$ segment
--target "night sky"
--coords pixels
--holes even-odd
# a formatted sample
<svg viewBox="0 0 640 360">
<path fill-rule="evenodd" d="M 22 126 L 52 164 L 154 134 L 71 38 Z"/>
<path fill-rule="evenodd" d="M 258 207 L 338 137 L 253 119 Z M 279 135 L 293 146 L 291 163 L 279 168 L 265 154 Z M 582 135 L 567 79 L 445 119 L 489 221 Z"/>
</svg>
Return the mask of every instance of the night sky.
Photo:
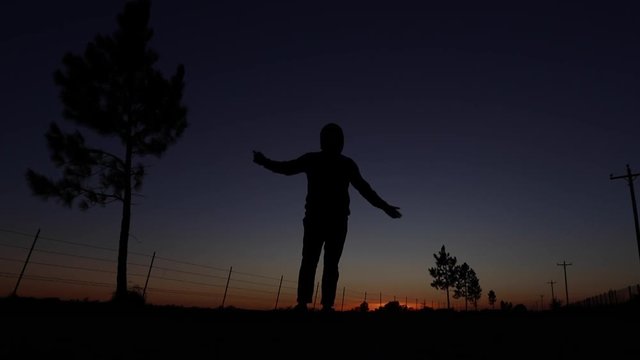
<svg viewBox="0 0 640 360">
<path fill-rule="evenodd" d="M 294 289 L 301 255 L 306 178 L 303 174 L 289 177 L 272 173 L 252 162 L 252 149 L 276 160 L 288 160 L 319 149 L 319 130 L 329 121 L 342 125 L 345 135 L 344 154 L 357 161 L 362 174 L 382 198 L 401 209 L 402 219 L 391 219 L 351 189 L 351 213 L 348 237 L 341 262 L 339 289 L 360 292 L 443 303 L 444 293 L 431 288 L 428 271 L 440 246 L 476 270 L 483 292 L 480 306 L 486 306 L 486 293 L 493 288 L 499 299 L 532 306 L 543 295 L 546 303 L 551 297 L 548 281 L 556 281 L 555 295 L 564 301 L 563 260 L 574 264 L 567 268 L 571 301 L 640 283 L 640 268 L 628 185 L 622 180 L 611 181 L 608 174 L 623 175 L 626 163 L 640 173 L 640 66 L 640 33 L 638 13 L 630 8 L 590 8 L 579 3 L 546 9 L 460 7 L 456 9 L 324 8 L 277 5 L 226 5 L 222 2 L 154 1 L 150 24 L 155 33 L 151 45 L 160 55 L 158 67 L 169 76 L 181 62 L 186 68 L 184 101 L 190 125 L 176 145 L 160 159 L 148 158 L 149 173 L 133 211 L 130 250 L 226 269 L 273 278 L 284 277 Z M 1 177 L 0 229 L 31 233 L 41 227 L 43 236 L 116 249 L 122 208 L 117 204 L 81 212 L 33 197 L 24 179 L 27 167 L 55 176 L 44 136 L 51 120 L 69 130 L 74 127 L 61 116 L 62 107 L 52 78 L 65 52 L 80 53 L 96 34 L 112 34 L 124 1 L 65 1 L 3 2 L 0 26 L 0 81 L 3 130 L 0 134 Z M 51 295 L 92 296 L 94 289 L 49 287 Z M 18 273 L 20 263 L 0 260 L 0 271 Z M 0 291 L 11 292 L 15 279 L 2 279 Z M 25 292 L 39 295 L 36 282 L 25 283 Z M 16 244 L 11 234 L 0 232 L 0 242 Z M 197 303 L 190 298 L 166 301 Z"/>
</svg>

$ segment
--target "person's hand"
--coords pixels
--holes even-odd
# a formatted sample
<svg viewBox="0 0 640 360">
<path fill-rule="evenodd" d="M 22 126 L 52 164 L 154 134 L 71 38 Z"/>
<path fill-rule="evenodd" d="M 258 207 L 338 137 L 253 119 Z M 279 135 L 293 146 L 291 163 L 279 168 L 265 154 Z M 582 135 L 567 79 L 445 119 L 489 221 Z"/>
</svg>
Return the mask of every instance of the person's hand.
<svg viewBox="0 0 640 360">
<path fill-rule="evenodd" d="M 398 210 L 401 208 L 389 205 L 383 209 L 387 215 L 388 215 L 392 218 L 400 218 L 402 215 Z"/>
<path fill-rule="evenodd" d="M 253 150 L 253 162 L 260 165 L 264 164 L 265 160 L 266 162 L 266 157 L 261 152 Z"/>
</svg>

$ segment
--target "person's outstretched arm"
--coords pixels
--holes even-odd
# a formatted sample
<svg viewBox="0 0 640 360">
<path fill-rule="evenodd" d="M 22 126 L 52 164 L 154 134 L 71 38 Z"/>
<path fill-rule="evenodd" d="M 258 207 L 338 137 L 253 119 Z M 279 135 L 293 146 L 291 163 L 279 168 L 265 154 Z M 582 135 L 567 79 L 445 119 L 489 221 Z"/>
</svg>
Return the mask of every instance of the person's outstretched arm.
<svg viewBox="0 0 640 360">
<path fill-rule="evenodd" d="M 353 167 L 351 173 L 350 179 L 351 183 L 362 196 L 370 203 L 374 206 L 381 209 L 388 215 L 393 218 L 399 218 L 403 215 L 399 211 L 400 208 L 389 204 L 380 197 L 372 188 L 366 180 L 362 177 L 356 164 L 353 162 Z"/>
<path fill-rule="evenodd" d="M 286 175 L 292 175 L 304 172 L 306 162 L 303 154 L 300 158 L 288 161 L 277 161 L 269 159 L 260 152 L 258 151 L 253 151 L 253 159 L 254 163 L 262 166 L 274 172 Z"/>
</svg>

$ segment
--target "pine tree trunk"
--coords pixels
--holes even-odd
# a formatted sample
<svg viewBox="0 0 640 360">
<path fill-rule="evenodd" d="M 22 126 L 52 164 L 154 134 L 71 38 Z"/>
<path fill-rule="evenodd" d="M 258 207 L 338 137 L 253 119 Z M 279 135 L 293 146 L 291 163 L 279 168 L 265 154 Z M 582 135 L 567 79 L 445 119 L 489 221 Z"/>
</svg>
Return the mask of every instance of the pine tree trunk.
<svg viewBox="0 0 640 360">
<path fill-rule="evenodd" d="M 450 309 L 450 300 L 449 293 L 449 289 L 447 286 L 446 290 L 447 300 L 447 309 Z"/>
<path fill-rule="evenodd" d="M 132 154 L 131 143 L 129 140 L 126 147 L 125 166 L 125 185 L 124 189 L 122 217 L 119 243 L 117 273 L 116 298 L 122 299 L 126 299 L 128 294 L 127 287 L 127 268 L 128 246 L 129 233 L 131 220 L 131 180 Z"/>
<path fill-rule="evenodd" d="M 469 293 L 468 288 L 467 281 L 465 281 L 465 312 L 468 311 L 468 299 Z"/>
<path fill-rule="evenodd" d="M 123 299 L 127 296 L 127 265 L 128 243 L 131 215 L 131 189 L 125 190 L 125 194 L 123 204 L 122 218 L 119 243 L 117 273 L 117 280 L 116 297 Z"/>
</svg>

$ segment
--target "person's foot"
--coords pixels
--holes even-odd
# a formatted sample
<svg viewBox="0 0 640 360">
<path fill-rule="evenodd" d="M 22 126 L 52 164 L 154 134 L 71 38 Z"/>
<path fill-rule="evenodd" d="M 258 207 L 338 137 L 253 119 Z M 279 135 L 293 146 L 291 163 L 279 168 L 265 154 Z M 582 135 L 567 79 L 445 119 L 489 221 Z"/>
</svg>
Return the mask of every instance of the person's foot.
<svg viewBox="0 0 640 360">
<path fill-rule="evenodd" d="M 302 312 L 307 312 L 308 310 L 306 303 L 299 303 L 293 308 L 295 312 L 304 313 Z"/>
<path fill-rule="evenodd" d="M 321 310 L 321 312 L 326 313 L 331 313 L 336 311 L 332 308 L 334 307 L 328 306 L 323 306 Z"/>
</svg>

